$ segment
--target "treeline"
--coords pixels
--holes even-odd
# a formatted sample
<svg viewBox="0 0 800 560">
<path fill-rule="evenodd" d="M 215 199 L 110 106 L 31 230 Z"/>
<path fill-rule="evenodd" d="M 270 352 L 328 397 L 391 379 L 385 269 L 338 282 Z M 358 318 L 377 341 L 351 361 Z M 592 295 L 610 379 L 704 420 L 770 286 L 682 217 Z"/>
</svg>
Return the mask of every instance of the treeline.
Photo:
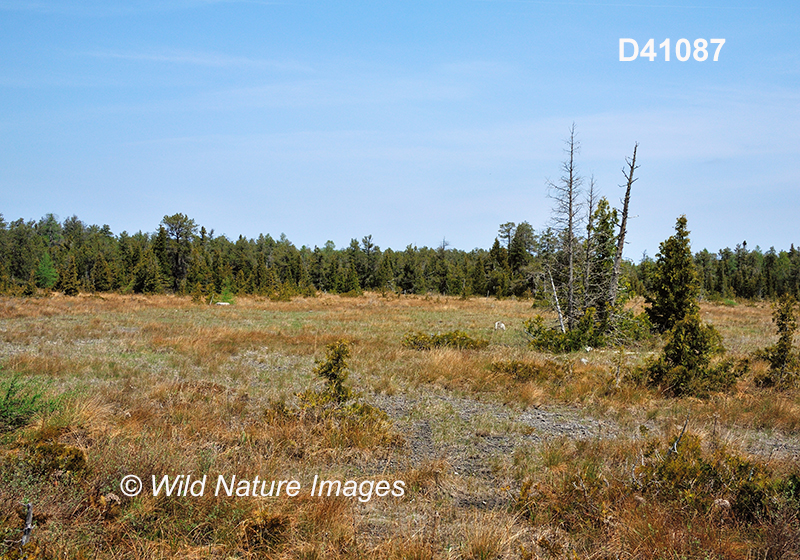
<svg viewBox="0 0 800 560">
<path fill-rule="evenodd" d="M 764 253 L 758 246 L 752 250 L 748 250 L 746 241 L 732 249 L 728 248 L 712 253 L 705 249 L 694 254 L 693 262 L 700 280 L 702 296 L 708 299 L 728 298 L 755 299 L 775 299 L 785 295 L 790 295 L 796 298 L 800 297 L 800 251 L 792 244 L 789 250 L 776 251 L 774 246 Z M 652 275 L 655 264 L 650 257 L 644 256 L 636 267 L 638 283 L 635 287 L 637 293 L 645 294 L 652 289 Z"/>
<path fill-rule="evenodd" d="M 66 293 L 115 291 L 142 293 L 223 293 L 286 296 L 322 291 L 332 293 L 357 293 L 368 290 L 423 294 L 429 292 L 460 295 L 533 296 L 537 286 L 530 269 L 537 256 L 553 244 L 552 233 L 537 235 L 528 224 L 505 224 L 491 250 L 476 249 L 469 252 L 449 248 L 445 241 L 437 248 L 407 246 L 404 251 L 382 250 L 369 235 L 338 250 L 330 240 L 322 247 L 297 247 L 282 234 L 278 240 L 263 234 L 256 239 L 239 238 L 233 241 L 197 225 L 194 220 L 182 214 L 165 216 L 155 233 L 113 234 L 108 226 L 86 225 L 74 215 L 60 223 L 51 213 L 36 222 L 21 219 L 8 223 L 0 216 L 0 291 L 7 294 L 21 294 L 39 289 L 55 289 Z"/>
<path fill-rule="evenodd" d="M 183 214 L 165 216 L 154 233 L 113 234 L 108 226 L 87 225 L 74 215 L 61 222 L 50 213 L 38 221 L 19 219 L 8 224 L 0 213 L 0 293 L 30 296 L 38 290 L 58 290 L 66 293 L 110 291 L 148 293 L 252 294 L 277 297 L 323 292 L 356 294 L 364 290 L 404 293 L 546 298 L 552 282 L 563 285 L 562 270 L 552 264 L 564 259 L 563 234 L 550 229 L 537 233 L 527 222 L 502 224 L 491 248 L 466 251 L 449 248 L 446 242 L 435 248 L 407 246 L 404 251 L 382 250 L 369 235 L 337 250 L 331 241 L 320 247 L 297 247 L 282 234 L 278 240 L 263 234 L 256 239 L 239 238 L 234 241 L 205 229 Z M 749 250 L 746 243 L 714 253 L 704 250 L 695 254 L 694 260 L 705 297 L 772 298 L 785 294 L 800 296 L 800 251 Z M 639 264 L 623 263 L 621 286 L 632 294 L 644 294 L 651 286 L 655 261 L 644 257 Z M 614 239 L 605 239 L 606 252 L 596 251 L 594 267 L 612 265 Z M 577 238 L 578 256 L 585 252 L 586 238 Z"/>
</svg>

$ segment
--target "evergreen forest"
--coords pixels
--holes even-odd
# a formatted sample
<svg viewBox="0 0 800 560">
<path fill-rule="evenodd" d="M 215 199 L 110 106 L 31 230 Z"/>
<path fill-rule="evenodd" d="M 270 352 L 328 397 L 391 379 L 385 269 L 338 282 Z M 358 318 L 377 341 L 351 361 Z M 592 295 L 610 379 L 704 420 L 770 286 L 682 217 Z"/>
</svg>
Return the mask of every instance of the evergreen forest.
<svg viewBox="0 0 800 560">
<path fill-rule="evenodd" d="M 37 220 L 18 219 L 8 223 L 0 213 L 0 292 L 9 295 L 32 295 L 39 290 L 55 290 L 70 294 L 94 292 L 203 294 L 250 294 L 282 298 L 316 293 L 358 294 L 363 290 L 403 293 L 475 296 L 546 298 L 552 286 L 567 286 L 568 267 L 564 264 L 568 244 L 566 231 L 551 227 L 536 231 L 528 222 L 502 224 L 489 250 L 478 248 L 468 251 L 450 248 L 445 240 L 436 248 L 408 246 L 403 250 L 381 249 L 369 234 L 341 249 L 329 241 L 321 247 L 297 247 L 285 236 L 259 235 L 257 239 L 219 237 L 184 214 L 165 216 L 154 233 L 113 233 L 108 225 L 87 225 L 75 215 L 61 221 L 51 213 Z M 737 298 L 772 299 L 787 294 L 800 297 L 800 251 L 792 245 L 788 250 L 749 248 L 746 242 L 714 252 L 704 249 L 694 254 L 694 264 L 701 283 L 700 296 L 709 299 Z M 618 213 L 602 198 L 582 231 L 573 233 L 574 272 L 593 271 L 574 281 L 577 299 L 589 295 L 598 273 L 613 268 L 619 232 Z M 655 260 L 645 255 L 637 264 L 627 258 L 622 261 L 620 287 L 630 295 L 646 295 L 652 288 Z"/>
</svg>

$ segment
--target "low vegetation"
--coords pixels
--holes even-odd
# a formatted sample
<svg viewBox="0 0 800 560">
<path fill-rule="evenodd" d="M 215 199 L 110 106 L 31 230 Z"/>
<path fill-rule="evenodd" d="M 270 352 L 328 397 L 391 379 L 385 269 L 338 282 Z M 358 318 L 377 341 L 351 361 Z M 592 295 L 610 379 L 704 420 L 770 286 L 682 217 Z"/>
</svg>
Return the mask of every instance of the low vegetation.
<svg viewBox="0 0 800 560">
<path fill-rule="evenodd" d="M 430 350 L 436 348 L 451 348 L 463 350 L 468 349 L 480 349 L 488 346 L 488 340 L 473 338 L 466 333 L 461 331 L 453 331 L 451 332 L 430 335 L 422 332 L 412 332 L 404 334 L 401 345 L 405 348 L 417 350 Z"/>
<path fill-rule="evenodd" d="M 637 346 L 585 349 L 557 355 L 532 348 L 522 329 L 534 312 L 528 300 L 366 294 L 347 298 L 328 295 L 284 301 L 237 296 L 233 306 L 199 305 L 189 297 L 119 295 L 0 299 L 4 434 L 0 435 L 0 557 L 17 558 L 24 521 L 19 504 L 32 503 L 35 525 L 24 551 L 27 558 L 256 558 L 260 557 L 349 558 L 572 558 L 576 557 L 687 558 L 792 558 L 798 548 L 797 469 L 793 456 L 800 447 L 800 392 L 791 384 L 771 386 L 758 381 L 775 369 L 762 350 L 776 346 L 774 311 L 766 304 L 715 305 L 700 303 L 686 327 L 697 332 L 653 337 Z M 296 497 L 160 496 L 124 496 L 119 483 L 129 473 L 145 480 L 166 475 L 229 476 L 299 481 L 305 491 Z M 703 400 L 692 383 L 677 391 L 671 381 L 643 383 L 635 377 L 654 363 L 691 363 L 677 355 L 699 346 L 709 353 L 693 357 L 694 371 L 712 372 L 726 359 L 749 360 L 749 369 L 732 370 L 723 385 L 703 384 Z M 401 498 L 309 496 L 314 475 L 330 480 L 406 482 Z M 426 340 L 423 352 L 404 340 Z M 641 300 L 631 300 L 627 310 L 640 312 Z M 493 330 L 498 319 L 508 330 Z"/>
</svg>

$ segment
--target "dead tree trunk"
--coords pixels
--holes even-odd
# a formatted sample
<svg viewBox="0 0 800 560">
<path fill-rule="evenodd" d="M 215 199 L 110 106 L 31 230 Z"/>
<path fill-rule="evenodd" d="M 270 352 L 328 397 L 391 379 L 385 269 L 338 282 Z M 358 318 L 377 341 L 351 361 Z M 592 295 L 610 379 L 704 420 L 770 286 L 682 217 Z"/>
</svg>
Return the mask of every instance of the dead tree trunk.
<svg viewBox="0 0 800 560">
<path fill-rule="evenodd" d="M 612 276 L 610 284 L 609 297 L 609 304 L 612 309 L 615 305 L 618 294 L 619 279 L 621 270 L 621 263 L 627 228 L 627 222 L 629 211 L 629 202 L 632 184 L 638 179 L 634 179 L 634 173 L 637 168 L 636 161 L 638 143 L 636 143 L 633 150 L 633 155 L 631 159 L 626 159 L 626 168 L 623 168 L 623 173 L 626 179 L 626 193 L 624 198 L 623 209 L 617 245 Z"/>
<path fill-rule="evenodd" d="M 582 208 L 579 201 L 580 187 L 582 179 L 577 172 L 575 157 L 580 148 L 576 136 L 574 123 L 570 130 L 570 135 L 566 141 L 566 148 L 567 158 L 562 165 L 563 174 L 557 183 L 549 182 L 550 196 L 557 202 L 554 211 L 554 220 L 565 234 L 564 249 L 567 262 L 567 284 L 566 321 L 568 330 L 572 329 L 576 318 L 575 273 L 575 231 L 579 221 L 578 214 Z"/>
</svg>

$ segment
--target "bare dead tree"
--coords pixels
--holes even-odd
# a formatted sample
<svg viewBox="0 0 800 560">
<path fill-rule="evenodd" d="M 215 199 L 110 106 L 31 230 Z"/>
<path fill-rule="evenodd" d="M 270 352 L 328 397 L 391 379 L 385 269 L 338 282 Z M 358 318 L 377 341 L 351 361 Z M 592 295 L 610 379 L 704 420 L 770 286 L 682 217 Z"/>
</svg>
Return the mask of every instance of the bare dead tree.
<svg viewBox="0 0 800 560">
<path fill-rule="evenodd" d="M 629 212 L 629 203 L 632 184 L 636 181 L 634 174 L 637 168 L 636 162 L 638 142 L 634 146 L 632 159 L 626 158 L 626 166 L 622 171 L 626 179 L 626 191 L 623 204 L 623 209 L 613 270 L 609 293 L 609 304 L 613 308 L 616 303 L 618 293 L 619 279 L 621 268 L 622 257 L 627 229 L 627 223 Z"/>
<path fill-rule="evenodd" d="M 562 165 L 562 175 L 557 184 L 548 180 L 549 196 L 556 201 L 553 220 L 556 224 L 566 235 L 564 251 L 567 261 L 567 328 L 571 330 L 576 318 L 575 291 L 575 230 L 578 224 L 581 207 L 579 198 L 582 179 L 578 173 L 575 161 L 575 157 L 579 151 L 580 145 L 576 138 L 575 125 L 574 122 L 570 129 L 569 138 L 565 141 L 567 158 Z"/>
</svg>

